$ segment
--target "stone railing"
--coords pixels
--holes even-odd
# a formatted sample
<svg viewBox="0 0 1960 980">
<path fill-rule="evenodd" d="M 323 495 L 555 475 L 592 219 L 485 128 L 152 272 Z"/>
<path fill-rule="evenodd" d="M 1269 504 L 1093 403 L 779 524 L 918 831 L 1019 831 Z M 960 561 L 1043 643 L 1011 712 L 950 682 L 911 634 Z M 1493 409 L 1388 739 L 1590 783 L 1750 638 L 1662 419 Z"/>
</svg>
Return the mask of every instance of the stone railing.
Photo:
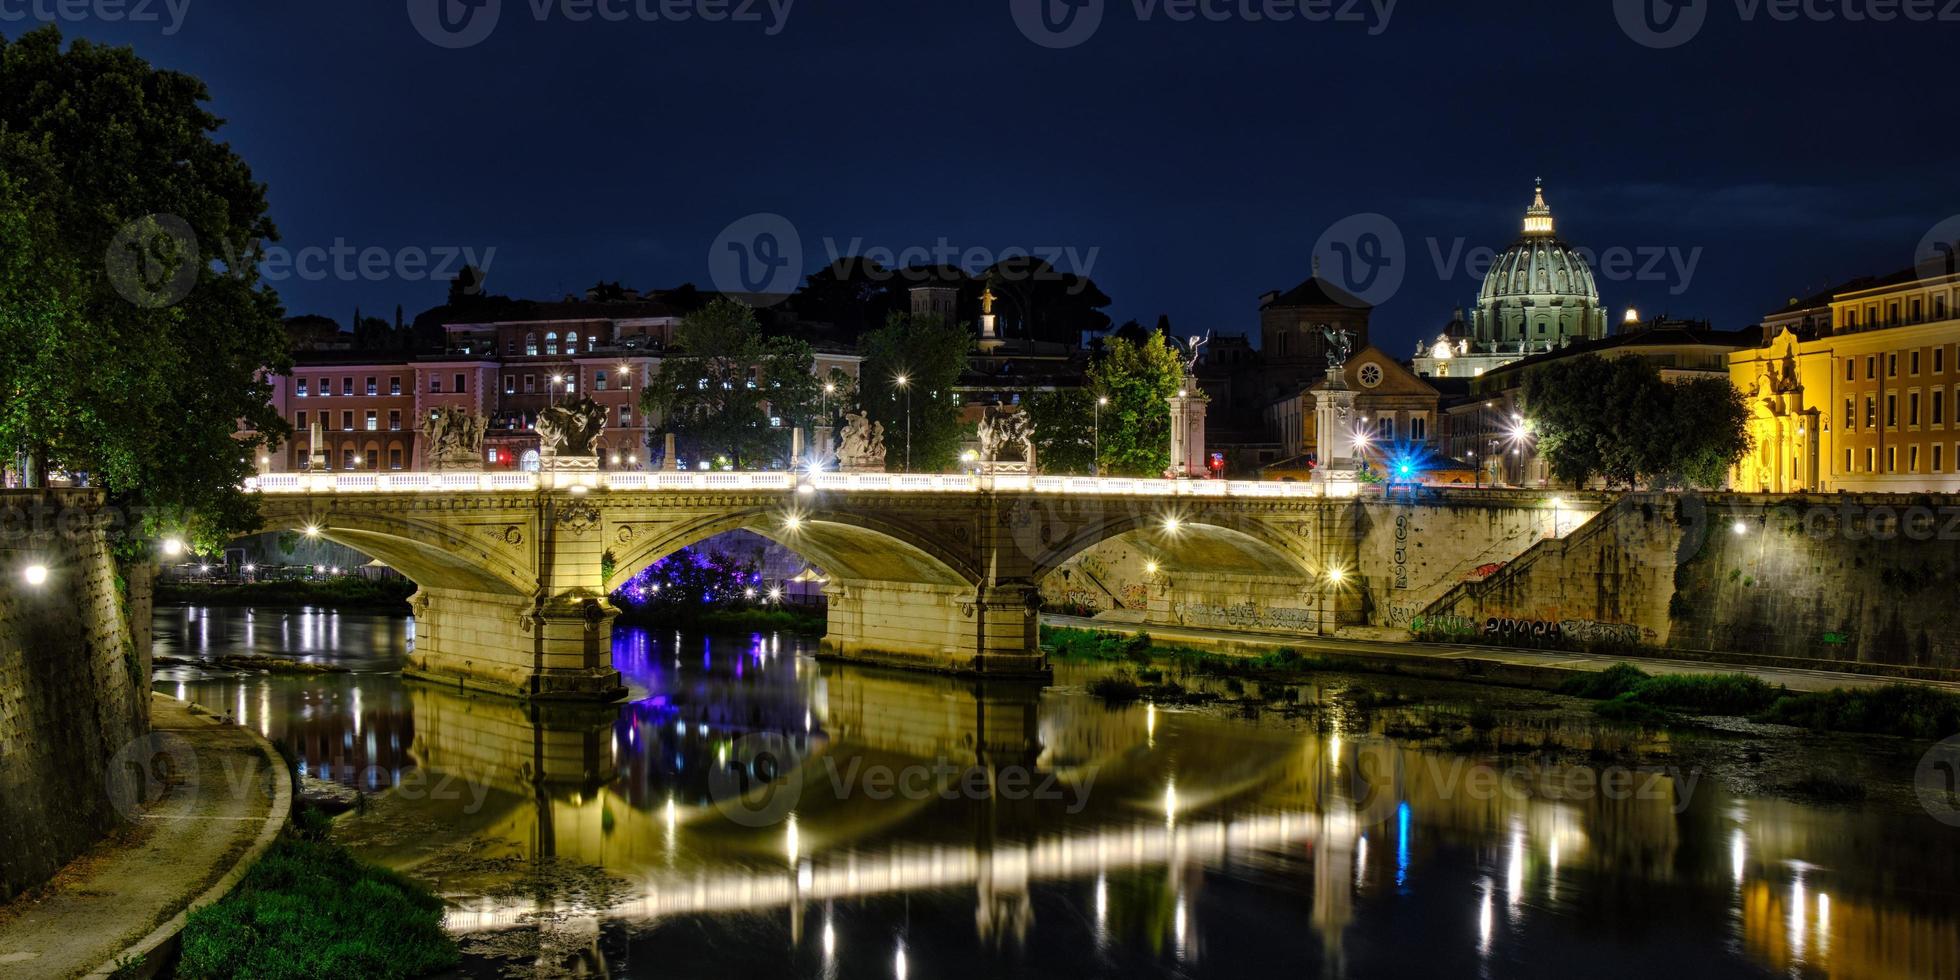
<svg viewBox="0 0 1960 980">
<path fill-rule="evenodd" d="M 531 492 L 550 489 L 570 490 L 728 492 L 777 491 L 811 493 L 818 491 L 934 493 L 1010 492 L 1108 496 L 1284 499 L 1347 498 L 1359 495 L 1359 485 L 1339 482 L 1330 487 L 1307 483 L 1193 480 L 1105 479 L 1078 477 L 948 475 L 822 472 L 807 474 L 780 472 L 561 472 L 551 473 L 449 471 L 433 472 L 266 474 L 246 481 L 245 490 L 267 494 L 329 494 Z"/>
</svg>

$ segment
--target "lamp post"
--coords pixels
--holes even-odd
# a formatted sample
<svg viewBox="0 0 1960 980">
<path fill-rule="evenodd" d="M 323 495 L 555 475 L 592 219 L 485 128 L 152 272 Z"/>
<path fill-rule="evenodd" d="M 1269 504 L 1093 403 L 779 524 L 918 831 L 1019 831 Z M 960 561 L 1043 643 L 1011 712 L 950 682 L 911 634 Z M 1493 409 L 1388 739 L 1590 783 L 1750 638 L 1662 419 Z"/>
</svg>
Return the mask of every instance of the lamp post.
<svg viewBox="0 0 1960 980">
<path fill-rule="evenodd" d="M 548 387 L 548 407 L 555 405 L 555 399 L 558 388 L 565 383 L 565 376 L 556 374 L 550 377 L 550 383 Z"/>
<path fill-rule="evenodd" d="M 1095 401 L 1092 426 L 1092 476 L 1101 477 L 1100 456 L 1099 421 L 1100 410 L 1108 405 L 1109 399 L 1105 396 L 1098 396 Z"/>
<path fill-rule="evenodd" d="M 908 375 L 900 374 L 895 379 L 896 385 L 906 393 L 906 444 L 904 472 L 910 474 L 912 463 L 912 392 Z"/>
</svg>

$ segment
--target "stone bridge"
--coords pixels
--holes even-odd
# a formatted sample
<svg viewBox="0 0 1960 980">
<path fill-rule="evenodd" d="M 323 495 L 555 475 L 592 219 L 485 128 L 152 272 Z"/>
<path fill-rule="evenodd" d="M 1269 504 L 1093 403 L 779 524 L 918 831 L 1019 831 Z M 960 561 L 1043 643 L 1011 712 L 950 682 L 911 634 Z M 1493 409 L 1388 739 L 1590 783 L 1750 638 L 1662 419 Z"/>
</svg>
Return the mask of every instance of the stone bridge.
<svg viewBox="0 0 1960 980">
<path fill-rule="evenodd" d="M 794 550 L 830 575 L 827 653 L 833 657 L 974 675 L 1041 676 L 1047 669 L 1037 641 L 1042 580 L 1087 550 L 1117 539 L 1149 556 L 1152 575 L 1302 592 L 1322 589 L 1331 569 L 1357 565 L 1357 502 L 1301 484 L 1005 477 L 739 473 L 272 474 L 254 481 L 266 530 L 291 530 L 343 544 L 385 561 L 416 582 L 416 635 L 408 673 L 527 697 L 611 699 L 624 692 L 611 663 L 612 591 L 662 557 L 732 529 L 752 530 Z M 1349 587 L 1322 602 L 1337 616 L 1363 616 L 1362 590 Z"/>
</svg>

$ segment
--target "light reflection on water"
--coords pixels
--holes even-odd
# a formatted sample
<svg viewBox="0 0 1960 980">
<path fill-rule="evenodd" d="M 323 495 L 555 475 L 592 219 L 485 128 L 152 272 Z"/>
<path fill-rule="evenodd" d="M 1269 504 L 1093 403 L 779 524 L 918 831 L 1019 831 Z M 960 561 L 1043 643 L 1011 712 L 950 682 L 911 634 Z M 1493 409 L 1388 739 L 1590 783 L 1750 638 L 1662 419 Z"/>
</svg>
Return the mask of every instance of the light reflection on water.
<svg viewBox="0 0 1960 980">
<path fill-rule="evenodd" d="M 367 814 L 342 818 L 342 831 L 367 857 L 410 869 L 456 901 L 450 927 L 462 933 L 549 927 L 551 960 L 626 977 L 672 971 L 795 976 L 1242 975 L 1281 966 L 1311 975 L 1960 976 L 1955 833 L 1919 813 L 1877 803 L 1834 809 L 1728 792 L 1713 775 L 1700 780 L 1677 815 L 1682 783 L 1667 778 L 1650 799 L 1563 798 L 1549 791 L 1588 766 L 1583 754 L 1537 759 L 1529 793 L 1476 798 L 1460 763 L 1516 761 L 1427 739 L 1383 738 L 1365 715 L 1320 714 L 1320 723 L 1145 705 L 1111 710 L 1080 692 L 1086 673 L 1064 668 L 1054 688 L 990 685 L 817 664 L 796 636 L 712 637 L 619 630 L 614 659 L 633 689 L 628 704 L 598 708 L 523 705 L 399 680 L 407 623 L 386 617 L 324 611 L 168 610 L 158 613 L 158 655 L 278 654 L 349 666 L 353 673 L 300 677 L 159 668 L 156 685 L 258 727 L 319 776 L 380 793 Z M 983 759 L 998 774 L 1020 765 L 1057 787 L 1056 799 L 991 796 L 872 801 L 868 781 L 839 794 L 839 775 L 943 761 L 957 772 Z M 754 827 L 729 821 L 714 807 L 715 782 L 757 737 L 781 740 L 799 796 L 788 812 Z M 599 911 L 572 889 L 509 882 L 536 862 L 605 868 L 619 892 Z M 1583 751 L 1599 733 L 1558 721 L 1553 734 Z M 454 777 L 463 788 L 445 798 L 416 777 Z"/>
</svg>

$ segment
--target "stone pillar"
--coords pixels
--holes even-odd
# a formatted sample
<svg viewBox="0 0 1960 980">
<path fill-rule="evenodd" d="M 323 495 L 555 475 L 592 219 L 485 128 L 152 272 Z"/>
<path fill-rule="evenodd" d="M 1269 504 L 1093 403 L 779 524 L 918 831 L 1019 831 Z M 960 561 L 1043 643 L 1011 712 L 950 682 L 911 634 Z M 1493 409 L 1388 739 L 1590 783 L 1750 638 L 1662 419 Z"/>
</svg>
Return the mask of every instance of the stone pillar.
<svg viewBox="0 0 1960 980">
<path fill-rule="evenodd" d="M 677 442 L 675 433 L 669 432 L 664 435 L 664 452 L 662 469 L 670 472 L 678 470 Z"/>
<path fill-rule="evenodd" d="M 1038 589 L 1018 586 L 998 586 L 976 590 L 971 587 L 894 582 L 833 580 L 828 589 L 828 631 L 821 648 L 827 657 L 910 669 L 1002 677 L 1045 677 L 1049 672 L 1038 642 Z"/>
<path fill-rule="evenodd" d="M 1346 385 L 1342 369 L 1331 369 L 1328 373 L 1328 384 L 1317 393 L 1315 401 L 1315 420 L 1317 465 L 1313 477 L 1315 482 L 1351 481 L 1355 478 L 1356 462 L 1352 457 L 1353 442 L 1352 429 L 1355 423 L 1355 393 Z"/>
<path fill-rule="evenodd" d="M 1202 478 L 1210 471 L 1206 451 L 1205 424 L 1209 399 L 1195 384 L 1194 380 L 1186 379 L 1187 386 L 1170 399 L 1171 417 L 1171 470 L 1178 478 Z"/>
</svg>

